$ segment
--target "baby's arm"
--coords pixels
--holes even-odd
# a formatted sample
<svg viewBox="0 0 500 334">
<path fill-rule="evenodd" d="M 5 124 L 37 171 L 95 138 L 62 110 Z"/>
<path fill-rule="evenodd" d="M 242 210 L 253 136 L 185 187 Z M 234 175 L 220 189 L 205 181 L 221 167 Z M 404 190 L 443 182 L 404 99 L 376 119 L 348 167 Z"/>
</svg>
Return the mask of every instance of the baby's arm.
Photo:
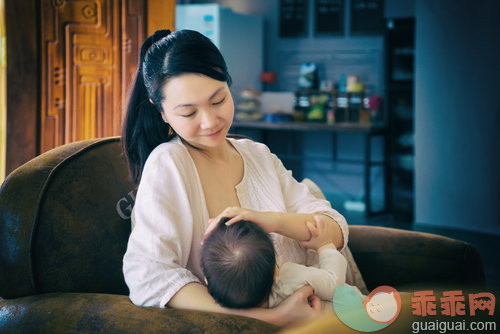
<svg viewBox="0 0 500 334">
<path fill-rule="evenodd" d="M 314 219 L 314 222 L 307 222 L 306 224 L 311 234 L 310 240 L 301 242 L 302 246 L 316 250 L 319 255 L 319 269 L 315 270 L 311 268 L 307 268 L 314 274 L 311 279 L 315 281 L 312 286 L 315 288 L 315 293 L 319 295 L 322 299 L 326 296 L 329 301 L 333 296 L 333 292 L 336 286 L 345 283 L 347 267 L 347 262 L 343 255 L 339 252 L 329 237 L 332 224 L 324 220 Z"/>
<path fill-rule="evenodd" d="M 289 262 L 285 262 L 279 269 L 277 281 L 277 286 L 280 294 L 285 296 L 290 294 L 297 289 L 306 284 L 310 285 L 313 289 L 316 296 L 325 301 L 331 301 L 336 287 L 341 284 L 345 283 L 346 270 L 347 264 L 345 259 L 341 253 L 335 249 L 326 248 L 321 251 L 320 258 L 320 268 L 310 267 L 295 263 Z"/>
</svg>

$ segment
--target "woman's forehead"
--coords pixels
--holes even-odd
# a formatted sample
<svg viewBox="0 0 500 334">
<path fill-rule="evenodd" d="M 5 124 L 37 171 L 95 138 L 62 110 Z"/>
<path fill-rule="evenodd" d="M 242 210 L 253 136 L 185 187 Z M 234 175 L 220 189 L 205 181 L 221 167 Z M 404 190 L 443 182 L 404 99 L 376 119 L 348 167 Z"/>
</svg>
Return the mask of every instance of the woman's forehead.
<svg viewBox="0 0 500 334">
<path fill-rule="evenodd" d="M 162 88 L 162 97 L 167 100 L 176 99 L 174 100 L 183 99 L 188 99 L 205 100 L 210 98 L 215 93 L 222 90 L 228 85 L 225 83 L 200 74 L 184 74 L 168 80 Z M 175 101 L 179 103 L 184 101 Z"/>
</svg>

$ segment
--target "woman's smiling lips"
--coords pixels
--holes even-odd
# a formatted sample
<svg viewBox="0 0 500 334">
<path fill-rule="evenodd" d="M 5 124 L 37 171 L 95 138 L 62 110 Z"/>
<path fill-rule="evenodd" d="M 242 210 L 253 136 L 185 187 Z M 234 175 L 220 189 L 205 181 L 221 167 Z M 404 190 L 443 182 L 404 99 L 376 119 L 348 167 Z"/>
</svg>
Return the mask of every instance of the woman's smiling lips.
<svg viewBox="0 0 500 334">
<path fill-rule="evenodd" d="M 209 137 L 214 137 L 218 135 L 222 132 L 222 128 L 218 130 L 217 131 L 207 135 L 205 136 Z"/>
</svg>

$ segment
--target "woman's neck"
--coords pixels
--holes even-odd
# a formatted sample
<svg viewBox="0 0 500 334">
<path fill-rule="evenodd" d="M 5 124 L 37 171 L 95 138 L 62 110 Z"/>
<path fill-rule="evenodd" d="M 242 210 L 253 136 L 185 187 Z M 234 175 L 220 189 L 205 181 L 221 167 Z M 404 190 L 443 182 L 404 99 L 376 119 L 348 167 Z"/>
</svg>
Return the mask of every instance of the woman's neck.
<svg viewBox="0 0 500 334">
<path fill-rule="evenodd" d="M 228 140 L 225 140 L 223 144 L 217 147 L 205 148 L 202 149 L 193 147 L 190 145 L 186 145 L 191 156 L 196 156 L 201 157 L 211 162 L 221 162 L 226 163 L 232 159 L 232 147 Z"/>
</svg>

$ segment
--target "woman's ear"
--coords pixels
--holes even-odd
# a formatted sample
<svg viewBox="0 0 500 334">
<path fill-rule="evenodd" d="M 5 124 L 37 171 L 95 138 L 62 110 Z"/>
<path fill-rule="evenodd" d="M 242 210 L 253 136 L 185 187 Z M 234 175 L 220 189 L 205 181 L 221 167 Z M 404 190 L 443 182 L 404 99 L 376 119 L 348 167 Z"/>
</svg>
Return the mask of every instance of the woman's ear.
<svg viewBox="0 0 500 334">
<path fill-rule="evenodd" d="M 164 122 L 168 124 L 168 122 L 164 111 L 159 112 L 161 113 L 161 116 Z"/>
</svg>

